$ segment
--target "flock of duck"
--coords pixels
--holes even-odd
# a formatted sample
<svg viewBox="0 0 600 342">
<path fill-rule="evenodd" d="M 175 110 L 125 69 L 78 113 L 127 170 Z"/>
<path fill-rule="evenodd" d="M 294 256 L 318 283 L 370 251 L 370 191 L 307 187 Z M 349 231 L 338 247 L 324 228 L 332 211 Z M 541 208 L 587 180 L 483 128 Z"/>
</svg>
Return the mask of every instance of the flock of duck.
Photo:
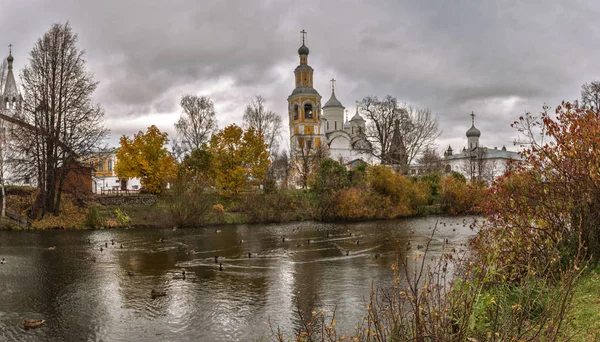
<svg viewBox="0 0 600 342">
<path fill-rule="evenodd" d="M 46 320 L 40 319 L 25 319 L 23 325 L 25 329 L 37 328 L 44 324 Z M 166 296 L 167 295 L 166 290 L 155 288 L 150 291 L 150 297 L 153 299 Z M 215 255 L 214 260 L 215 264 L 218 264 L 218 271 L 224 271 L 222 257 Z M 175 280 L 186 280 L 186 271 L 182 270 L 180 274 L 176 274 L 171 277 Z M 99 247 L 100 252 L 103 252 L 109 248 L 109 243 L 106 242 Z M 455 225 L 459 227 L 459 223 L 454 224 L 452 223 L 440 222 L 438 223 L 444 227 Z M 284 236 L 280 240 L 285 243 L 293 240 Z M 406 244 L 406 250 L 410 250 L 412 246 L 410 239 Z M 316 241 L 312 239 L 307 239 L 305 244 L 309 245 Z M 376 260 L 381 257 L 381 253 L 372 254 Z M 116 246 L 115 239 L 110 239 L 110 246 Z M 130 277 L 135 276 L 134 272 L 130 270 L 126 273 Z M 417 250 L 422 250 L 425 246 L 419 244 L 416 246 Z M 345 256 L 350 256 L 351 252 L 349 249 L 345 249 Z M 353 232 L 348 231 L 346 236 L 351 237 L 355 236 Z M 0 259 L 0 266 L 7 262 L 5 258 Z M 116 248 L 123 249 L 125 246 L 120 242 Z M 253 252 L 248 252 L 247 256 L 249 259 L 253 257 Z M 450 241 L 446 238 L 441 241 L 447 245 Z M 466 227 L 467 223 L 464 218 L 461 226 Z M 354 243 L 359 246 L 361 242 L 358 238 Z M 47 250 L 55 250 L 55 246 L 50 246 Z M 300 229 L 300 226 L 291 230 L 294 232 Z M 221 233 L 221 229 L 216 229 L 214 233 Z M 164 243 L 165 239 L 160 237 L 159 242 Z M 334 235 L 328 232 L 327 237 L 334 237 Z M 87 243 L 92 245 L 92 240 L 88 238 Z M 244 243 L 244 240 L 239 239 L 237 243 Z M 96 258 L 92 256 L 91 260 L 96 263 Z M 385 243 L 389 242 L 389 238 L 385 238 Z M 415 230 L 411 229 L 410 233 L 413 234 Z M 455 232 L 457 228 L 453 228 L 452 231 Z M 295 246 L 299 247 L 303 244 L 298 244 Z M 177 230 L 173 227 L 173 231 Z"/>
</svg>

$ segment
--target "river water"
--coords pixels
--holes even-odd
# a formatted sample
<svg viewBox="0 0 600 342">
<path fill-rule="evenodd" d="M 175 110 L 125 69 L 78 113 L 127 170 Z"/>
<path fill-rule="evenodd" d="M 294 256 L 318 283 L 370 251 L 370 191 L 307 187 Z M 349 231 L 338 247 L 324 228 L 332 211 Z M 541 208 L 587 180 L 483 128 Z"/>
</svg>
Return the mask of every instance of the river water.
<svg viewBox="0 0 600 342">
<path fill-rule="evenodd" d="M 426 244 L 437 221 L 441 222 L 430 246 L 430 256 L 440 255 L 445 239 L 450 247 L 460 248 L 474 233 L 469 227 L 472 217 L 429 217 L 401 220 L 335 224 L 308 222 L 262 225 L 243 225 L 190 229 L 124 229 L 81 231 L 0 231 L 0 257 L 7 261 L 0 265 L 0 341 L 245 341 L 270 336 L 269 321 L 289 332 L 299 325 L 298 310 L 307 316 L 313 311 L 331 313 L 336 306 L 338 327 L 343 332 L 351 332 L 364 314 L 364 298 L 368 297 L 372 284 L 386 286 L 394 279 L 391 267 L 399 253 L 417 253 L 417 246 Z M 23 319 L 46 319 L 45 324 L 37 329 L 24 330 Z M 152 289 L 165 291 L 165 297 L 151 298 Z M 415 247 L 406 251 L 407 240 Z M 184 269 L 187 278 L 178 279 Z"/>
</svg>

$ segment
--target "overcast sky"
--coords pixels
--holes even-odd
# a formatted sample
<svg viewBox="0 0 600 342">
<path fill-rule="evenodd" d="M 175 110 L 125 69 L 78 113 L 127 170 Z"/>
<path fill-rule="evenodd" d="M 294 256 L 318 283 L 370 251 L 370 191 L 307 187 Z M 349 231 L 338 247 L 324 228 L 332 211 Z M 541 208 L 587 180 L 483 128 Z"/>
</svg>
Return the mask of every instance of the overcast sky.
<svg viewBox="0 0 600 342">
<path fill-rule="evenodd" d="M 281 115 L 287 128 L 286 101 L 294 86 L 293 71 L 299 62 L 297 50 L 301 43 L 300 30 L 306 29 L 310 64 L 315 70 L 315 87 L 326 101 L 330 95 L 329 79 L 336 78 L 336 96 L 353 114 L 355 101 L 369 95 L 384 96 L 389 94 L 406 103 L 430 108 L 439 119 L 443 132 L 438 142 L 440 152 L 450 144 L 456 150 L 466 145 L 465 131 L 470 127 L 470 112 L 476 112 L 476 125 L 482 132 L 481 143 L 489 147 L 509 145 L 516 135 L 510 123 L 526 112 L 538 112 L 544 104 L 555 106 L 562 101 L 578 98 L 581 84 L 600 78 L 600 52 L 598 48 L 600 4 L 593 1 L 402 1 L 252 1 L 158 1 L 0 0 L 0 55 L 8 55 L 8 44 L 12 43 L 16 69 L 23 69 L 35 41 L 55 23 L 69 22 L 79 37 L 79 47 L 86 51 L 87 65 L 100 83 L 94 98 L 106 109 L 106 126 L 111 129 L 111 141 L 114 146 L 122 134 L 130 135 L 152 124 L 174 135 L 173 124 L 180 114 L 179 99 L 185 93 L 207 95 L 214 101 L 220 128 L 232 123 L 240 124 L 245 105 L 254 94 L 267 98 L 267 106 Z"/>
</svg>

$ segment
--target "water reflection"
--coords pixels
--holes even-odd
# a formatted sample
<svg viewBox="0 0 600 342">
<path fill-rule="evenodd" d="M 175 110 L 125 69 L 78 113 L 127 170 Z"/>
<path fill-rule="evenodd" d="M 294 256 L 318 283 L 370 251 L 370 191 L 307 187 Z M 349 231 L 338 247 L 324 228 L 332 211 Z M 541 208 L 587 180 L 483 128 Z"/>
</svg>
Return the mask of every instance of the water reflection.
<svg viewBox="0 0 600 342">
<path fill-rule="evenodd" d="M 0 340 L 91 340 L 136 341 L 191 340 L 221 341 L 242 340 L 269 335 L 268 318 L 288 332 L 299 324 L 298 311 L 305 315 L 322 311 L 331 312 L 337 305 L 339 329 L 350 332 L 364 313 L 364 300 L 368 295 L 372 285 L 390 285 L 393 275 L 390 268 L 399 252 L 403 255 L 417 253 L 418 246 L 425 246 L 437 217 L 417 219 L 346 224 L 322 224 L 310 222 L 273 225 L 242 225 L 219 228 L 180 229 L 174 232 L 170 229 L 34 232 L 0 232 L 0 258 L 6 258 L 6 264 L 0 266 Z M 450 248 L 460 248 L 473 233 L 469 228 L 470 218 L 440 218 L 443 223 L 431 244 L 432 255 L 439 255 L 446 239 Z M 38 329 L 25 331 L 22 326 L 23 319 L 44 318 L 47 324 Z M 153 289 L 165 291 L 167 296 L 152 299 L 150 294 Z M 186 270 L 186 278 L 176 277 Z M 409 240 L 412 247 L 407 250 L 406 245 Z"/>
</svg>

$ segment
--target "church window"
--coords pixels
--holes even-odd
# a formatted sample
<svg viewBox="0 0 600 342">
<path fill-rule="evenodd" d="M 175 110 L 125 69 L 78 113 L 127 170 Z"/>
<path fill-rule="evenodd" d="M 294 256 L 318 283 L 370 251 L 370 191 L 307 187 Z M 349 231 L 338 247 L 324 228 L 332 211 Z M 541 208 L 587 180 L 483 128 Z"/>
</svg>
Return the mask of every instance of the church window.
<svg viewBox="0 0 600 342">
<path fill-rule="evenodd" d="M 297 120 L 298 118 L 298 105 L 296 105 L 298 104 L 294 105 L 294 120 Z"/>
<path fill-rule="evenodd" d="M 306 142 L 306 145 L 308 150 L 312 149 L 312 139 L 308 139 Z"/>
<path fill-rule="evenodd" d="M 327 129 L 329 132 L 329 122 L 327 122 Z"/>
<path fill-rule="evenodd" d="M 304 114 L 306 119 L 312 119 L 313 117 L 313 109 L 312 104 L 305 104 L 304 107 Z"/>
<path fill-rule="evenodd" d="M 337 121 L 334 122 L 335 130 L 337 130 Z"/>
<path fill-rule="evenodd" d="M 352 127 L 351 132 L 353 135 L 354 133 L 354 127 Z"/>
<path fill-rule="evenodd" d="M 103 172 L 104 170 L 104 164 L 102 160 L 100 160 L 98 164 L 98 170 L 99 172 Z"/>
<path fill-rule="evenodd" d="M 7 97 L 5 105 L 5 109 L 10 109 L 9 106 L 10 104 L 8 99 Z"/>
<path fill-rule="evenodd" d="M 108 171 L 111 172 L 113 171 L 113 162 L 112 160 L 108 160 Z"/>
<path fill-rule="evenodd" d="M 451 169 L 451 165 L 446 165 L 446 171 L 445 169 L 446 173 L 450 173 L 452 170 Z"/>
</svg>

